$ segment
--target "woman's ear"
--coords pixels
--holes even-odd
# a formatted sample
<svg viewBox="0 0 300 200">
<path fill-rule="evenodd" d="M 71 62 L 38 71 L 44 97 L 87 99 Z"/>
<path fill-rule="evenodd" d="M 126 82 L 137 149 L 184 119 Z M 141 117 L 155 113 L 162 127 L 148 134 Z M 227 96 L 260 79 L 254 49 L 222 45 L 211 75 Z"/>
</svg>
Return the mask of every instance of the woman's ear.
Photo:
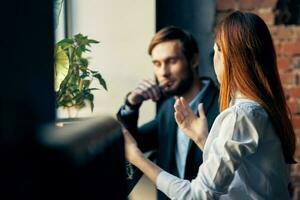
<svg viewBox="0 0 300 200">
<path fill-rule="evenodd" d="M 197 65 L 198 67 L 199 61 L 199 55 L 198 54 L 194 54 L 192 58 L 192 62 L 191 62 L 193 70 L 194 69 L 196 69 Z"/>
</svg>

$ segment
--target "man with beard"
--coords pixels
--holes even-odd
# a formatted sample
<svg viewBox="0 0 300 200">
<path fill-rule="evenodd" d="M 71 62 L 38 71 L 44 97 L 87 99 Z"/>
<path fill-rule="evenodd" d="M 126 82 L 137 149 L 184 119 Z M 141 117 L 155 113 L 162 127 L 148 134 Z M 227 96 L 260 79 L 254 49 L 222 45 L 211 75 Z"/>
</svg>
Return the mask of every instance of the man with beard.
<svg viewBox="0 0 300 200">
<path fill-rule="evenodd" d="M 186 99 L 194 112 L 198 115 L 198 105 L 204 106 L 204 110 L 206 114 L 209 130 L 219 112 L 218 101 L 219 92 L 213 83 L 209 78 L 199 78 L 197 73 L 198 61 L 198 49 L 196 41 L 191 34 L 177 27 L 170 26 L 163 29 L 156 33 L 150 43 L 148 52 L 152 59 L 153 67 L 155 76 L 155 80 L 144 80 L 139 83 L 136 88 L 126 95 L 125 102 L 118 112 L 117 116 L 119 120 L 123 125 L 135 138 L 142 151 L 157 150 L 157 164 L 163 169 L 179 177 L 190 180 L 196 177 L 198 169 L 202 162 L 202 152 L 193 141 L 188 138 L 177 126 L 174 116 L 174 106 L 175 98 L 182 96 Z M 139 109 L 143 102 L 148 100 L 159 101 L 163 96 L 165 100 L 160 107 L 155 118 L 151 121 L 138 128 L 137 124 L 139 113 Z M 164 194 L 158 191 L 158 200 L 168 199 Z"/>
</svg>

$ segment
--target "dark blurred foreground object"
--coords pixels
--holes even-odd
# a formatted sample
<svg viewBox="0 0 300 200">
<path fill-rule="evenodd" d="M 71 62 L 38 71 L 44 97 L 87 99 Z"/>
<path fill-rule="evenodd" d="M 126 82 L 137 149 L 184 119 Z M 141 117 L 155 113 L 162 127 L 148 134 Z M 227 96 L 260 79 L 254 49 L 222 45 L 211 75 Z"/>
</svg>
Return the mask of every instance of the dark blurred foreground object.
<svg viewBox="0 0 300 200">
<path fill-rule="evenodd" d="M 84 121 L 59 129 L 54 127 L 41 130 L 47 124 L 55 124 L 54 83 L 53 62 L 54 45 L 53 0 L 12 0 L 0 2 L 3 9 L 0 13 L 2 29 L 1 34 L 1 74 L 0 83 L 1 87 L 0 98 L 0 200 L 13 199 L 35 200 L 56 199 L 126 199 L 126 179 L 125 174 L 123 138 L 119 130 L 119 125 L 112 118 L 102 118 L 89 122 Z"/>
<path fill-rule="evenodd" d="M 124 142 L 119 123 L 114 118 L 107 117 L 77 121 L 73 123 L 68 122 L 67 125 L 58 124 L 45 127 L 40 131 L 40 143 L 43 147 L 44 154 L 47 158 L 48 168 L 51 173 L 46 179 L 53 183 L 52 188 L 45 189 L 54 192 L 59 198 L 74 199 L 126 199 L 127 193 L 126 175 L 125 171 Z"/>
</svg>

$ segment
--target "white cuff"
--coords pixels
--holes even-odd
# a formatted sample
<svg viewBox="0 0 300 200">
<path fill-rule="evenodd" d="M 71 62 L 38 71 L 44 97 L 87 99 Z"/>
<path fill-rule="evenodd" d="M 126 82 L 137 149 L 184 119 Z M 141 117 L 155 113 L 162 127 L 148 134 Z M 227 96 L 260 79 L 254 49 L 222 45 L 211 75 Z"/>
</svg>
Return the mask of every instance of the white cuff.
<svg viewBox="0 0 300 200">
<path fill-rule="evenodd" d="M 174 176 L 164 171 L 161 171 L 158 176 L 156 180 L 157 189 L 158 189 L 163 192 L 167 192 L 169 188 L 169 184 L 173 181 L 174 181 Z"/>
<path fill-rule="evenodd" d="M 190 185 L 189 181 L 181 179 L 175 176 L 164 171 L 162 171 L 158 176 L 156 181 L 157 189 L 158 189 L 168 196 L 169 198 L 174 199 L 190 199 L 188 198 L 190 194 L 189 192 L 190 186 Z"/>
</svg>

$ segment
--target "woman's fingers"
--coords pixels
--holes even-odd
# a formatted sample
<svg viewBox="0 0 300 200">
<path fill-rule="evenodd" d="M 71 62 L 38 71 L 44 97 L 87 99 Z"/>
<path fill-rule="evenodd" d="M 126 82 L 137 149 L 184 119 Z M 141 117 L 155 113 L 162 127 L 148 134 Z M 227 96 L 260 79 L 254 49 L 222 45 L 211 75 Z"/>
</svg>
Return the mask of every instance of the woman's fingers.
<svg viewBox="0 0 300 200">
<path fill-rule="evenodd" d="M 175 110 L 179 112 L 183 112 L 182 113 L 185 111 L 185 108 L 180 99 L 181 98 L 177 98 L 177 99 L 174 106 L 175 106 Z"/>
<path fill-rule="evenodd" d="M 191 120 L 195 118 L 195 115 L 184 98 L 182 97 L 181 97 L 177 99 L 174 105 L 175 111 L 179 113 L 180 113 L 181 116 L 183 116 L 183 118 L 187 120 Z"/>
<path fill-rule="evenodd" d="M 206 117 L 203 105 L 203 103 L 199 104 L 198 107 L 199 117 L 196 117 L 192 110 L 189 106 L 186 100 L 182 97 L 181 97 L 177 99 L 174 105 L 175 111 L 175 119 L 177 123 L 179 128 L 189 137 L 195 142 L 198 144 L 200 137 L 200 141 L 205 141 L 207 137 L 208 133 L 208 129 Z M 198 145 L 201 148 L 203 148 L 204 144 L 203 145 L 202 143 Z M 204 138 L 205 140 L 202 139 Z"/>
<path fill-rule="evenodd" d="M 206 113 L 205 115 L 204 107 L 203 103 L 200 103 L 198 106 L 199 117 L 202 118 L 200 119 L 206 118 Z"/>
<path fill-rule="evenodd" d="M 180 101 L 178 98 L 175 102 L 174 107 L 175 111 L 174 116 L 175 116 L 175 120 L 177 123 L 179 125 L 183 123 L 184 119 L 185 118 L 183 108 L 181 104 L 180 106 Z"/>
<path fill-rule="evenodd" d="M 179 99 L 178 98 L 175 102 L 174 107 L 176 112 L 184 113 L 183 112 L 184 110 L 182 105 L 181 104 Z"/>
<path fill-rule="evenodd" d="M 175 114 L 175 119 L 177 123 L 178 124 L 182 124 L 184 119 L 184 117 L 181 113 L 176 111 Z"/>
<path fill-rule="evenodd" d="M 188 115 L 194 115 L 193 111 L 191 109 L 188 104 L 188 102 L 184 99 L 186 98 L 180 97 L 179 99 L 180 101 L 181 106 L 182 104 L 183 109 L 186 113 Z"/>
</svg>

